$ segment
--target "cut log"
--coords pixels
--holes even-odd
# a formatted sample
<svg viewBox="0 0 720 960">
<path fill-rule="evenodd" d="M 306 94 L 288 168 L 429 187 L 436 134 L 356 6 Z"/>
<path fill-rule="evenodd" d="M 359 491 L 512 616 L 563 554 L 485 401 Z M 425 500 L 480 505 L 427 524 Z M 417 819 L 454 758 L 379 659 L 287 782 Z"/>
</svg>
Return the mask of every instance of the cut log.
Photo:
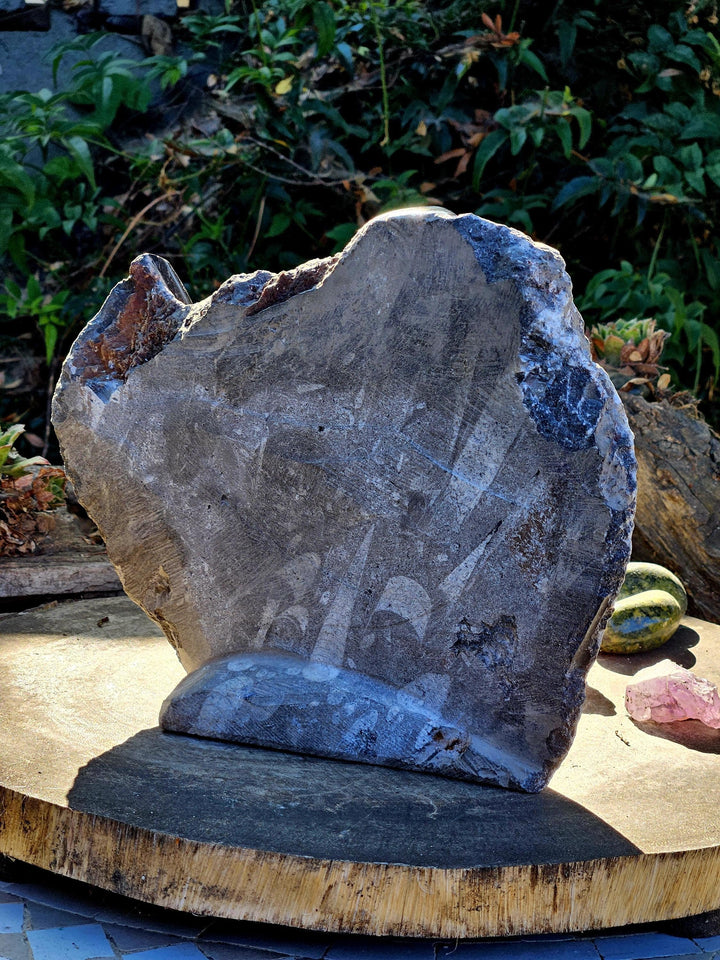
<svg viewBox="0 0 720 960">
<path fill-rule="evenodd" d="M 53 526 L 49 534 L 40 546 L 42 552 L 25 556 L 0 559 L 0 598 L 16 598 L 46 596 L 65 596 L 85 594 L 99 594 L 123 590 L 118 575 L 107 557 L 104 544 L 91 542 L 85 535 L 82 522 L 73 514 L 63 507 L 52 511 Z"/>
<path fill-rule="evenodd" d="M 623 398 L 635 441 L 638 464 L 638 493 L 632 558 L 658 563 L 672 570 L 681 578 L 689 593 L 689 609 L 695 615 L 713 621 L 720 621 L 720 458 L 720 438 L 707 423 L 688 414 L 685 409 L 673 407 L 666 401 L 650 403 L 640 397 L 623 394 Z"/>
<path fill-rule="evenodd" d="M 589 689 L 575 742 L 548 789 L 535 795 L 384 768 L 315 758 L 164 733 L 153 725 L 162 700 L 184 673 L 161 632 L 125 597 L 60 604 L 0 618 L 0 854 L 157 906 L 199 915 L 377 936 L 464 938 L 579 931 L 662 920 L 720 908 L 720 830 L 717 732 L 693 721 L 665 724 L 633 723 L 622 705 L 629 675 L 662 658 L 693 664 L 696 675 L 720 682 L 720 628 L 689 617 L 662 651 L 629 657 L 601 656 L 589 673 Z M 400 950 L 382 943 L 376 955 L 399 956 Z M 461 945 L 457 957 L 480 955 Z M 409 944 L 401 953 L 419 956 Z"/>
</svg>

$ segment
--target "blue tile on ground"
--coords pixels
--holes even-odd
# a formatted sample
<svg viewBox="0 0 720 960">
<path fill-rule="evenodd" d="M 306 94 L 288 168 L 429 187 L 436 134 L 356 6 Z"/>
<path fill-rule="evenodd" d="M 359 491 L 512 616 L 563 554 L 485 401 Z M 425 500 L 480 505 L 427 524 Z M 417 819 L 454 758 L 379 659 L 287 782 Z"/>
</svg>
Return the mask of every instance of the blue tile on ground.
<svg viewBox="0 0 720 960">
<path fill-rule="evenodd" d="M 129 954 L 128 957 L 134 960 L 206 960 L 205 956 L 195 944 L 185 943 L 169 946 Z"/>
<path fill-rule="evenodd" d="M 113 944 L 121 951 L 140 950 L 172 945 L 181 942 L 181 938 L 167 933 L 160 933 L 133 926 L 127 926 L 102 922 L 102 926 Z"/>
<path fill-rule="evenodd" d="M 65 878 L 51 877 L 45 885 L 28 885 L 18 884 L 14 894 L 25 900 L 40 903 L 52 909 L 79 915 L 86 918 L 91 918 L 95 908 L 91 900 L 80 892 L 69 889 L 62 882 Z"/>
<path fill-rule="evenodd" d="M 50 928 L 39 930 L 28 930 L 26 935 L 31 947 L 34 960 L 89 960 L 99 958 L 115 960 L 115 954 L 101 926 L 97 924 L 87 924 L 61 928 Z"/>
<path fill-rule="evenodd" d="M 208 918 L 196 918 L 191 915 L 184 916 L 180 918 L 169 911 L 153 910 L 150 914 L 134 912 L 125 907 L 101 906 L 93 914 L 93 919 L 98 923 L 132 927 L 172 937 L 188 939 L 193 939 L 200 935 L 208 925 Z"/>
<path fill-rule="evenodd" d="M 296 956 L 289 959 L 287 954 L 280 954 L 248 947 L 226 944 L 207 944 L 203 943 L 201 949 L 204 956 L 209 960 L 296 960 Z"/>
<path fill-rule="evenodd" d="M 0 933 L 14 933 L 21 932 L 23 928 L 24 916 L 24 906 L 22 902 L 7 902 L 5 903 L 0 903 Z"/>
<path fill-rule="evenodd" d="M 700 946 L 703 951 L 710 953 L 717 951 L 720 951 L 720 935 L 714 935 L 716 936 L 704 937 L 697 937 L 693 938 L 695 943 Z"/>
<path fill-rule="evenodd" d="M 505 940 L 470 942 L 461 942 L 456 945 L 442 946 L 437 953 L 438 960 L 599 960 L 598 952 L 591 940 L 557 939 L 559 940 Z"/>
<path fill-rule="evenodd" d="M 78 925 L 88 925 L 88 918 L 72 913 L 37 903 L 27 902 L 26 906 L 29 916 L 28 928 L 39 930 L 47 928 L 63 928 Z"/>
<path fill-rule="evenodd" d="M 0 890 L 0 903 L 20 902 L 22 898 Z"/>
<path fill-rule="evenodd" d="M 328 960 L 387 960 L 434 960 L 435 955 L 435 941 L 427 940 L 395 940 L 388 938 L 356 936 L 346 936 L 335 941 L 325 955 Z M 299 952 L 296 956 L 302 956 Z"/>
<path fill-rule="evenodd" d="M 58 884 L 53 882 L 59 879 L 53 877 L 49 883 L 32 883 L 4 882 L 0 883 L 0 888 L 4 893 L 11 894 L 20 898 L 27 902 L 34 902 L 44 904 L 50 907 L 68 910 L 68 896 L 58 889 Z M 73 902 L 72 910 L 76 909 L 75 904 L 86 902 L 76 896 L 71 898 Z"/>
<path fill-rule="evenodd" d="M 702 953 L 701 948 L 693 941 L 687 938 L 674 936 L 668 934 L 651 932 L 617 936 L 599 937 L 595 938 L 596 946 L 603 960 L 651 960 L 655 958 L 678 957 Z"/>
<path fill-rule="evenodd" d="M 255 924 L 247 928 L 242 921 L 217 921 L 206 928 L 196 941 L 204 949 L 206 944 L 219 943 L 241 946 L 288 956 L 306 958 L 310 960 L 321 960 L 327 953 L 330 946 L 338 943 L 338 937 L 334 935 L 315 933 L 303 930 L 290 931 L 286 928 L 270 928 L 261 932 Z M 365 938 L 347 938 L 360 940 Z"/>
<path fill-rule="evenodd" d="M 13 934 L 0 934 L 0 960 L 7 957 L 7 960 L 32 960 L 29 946 L 23 933 L 15 933 Z"/>
</svg>

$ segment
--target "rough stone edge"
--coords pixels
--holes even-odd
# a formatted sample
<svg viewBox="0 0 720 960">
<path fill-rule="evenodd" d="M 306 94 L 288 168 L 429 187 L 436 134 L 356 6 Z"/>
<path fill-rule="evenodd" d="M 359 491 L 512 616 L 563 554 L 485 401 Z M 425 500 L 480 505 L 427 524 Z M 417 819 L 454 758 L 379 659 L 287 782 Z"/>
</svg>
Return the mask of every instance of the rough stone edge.
<svg viewBox="0 0 720 960">
<path fill-rule="evenodd" d="M 320 286 L 374 225 L 404 217 L 431 220 L 454 220 L 456 229 L 473 247 L 480 269 L 489 284 L 510 280 L 522 299 L 520 357 L 523 368 L 522 387 L 524 403 L 540 432 L 566 447 L 575 440 L 553 436 L 551 426 L 545 430 L 537 415 L 536 394 L 528 380 L 534 375 L 546 383 L 548 370 L 563 383 L 571 366 L 564 359 L 584 347 L 587 362 L 581 366 L 603 401 L 596 417 L 586 420 L 585 444 L 579 435 L 576 442 L 590 447 L 596 430 L 596 446 L 606 469 L 600 483 L 612 518 L 606 541 L 612 552 L 602 571 L 598 611 L 583 638 L 579 636 L 577 649 L 565 678 L 568 719 L 548 736 L 548 757 L 534 783 L 522 787 L 534 791 L 543 787 L 572 743 L 583 705 L 587 671 L 597 655 L 601 637 L 630 556 L 636 485 L 633 441 L 624 408 L 605 371 L 592 361 L 581 317 L 573 302 L 571 282 L 559 252 L 512 229 L 469 214 L 458 216 L 441 208 L 413 208 L 381 214 L 362 227 L 338 256 L 307 262 L 294 270 L 274 274 L 264 271 L 231 277 L 211 296 L 193 305 L 171 266 L 159 256 L 143 255 L 132 262 L 129 278 L 116 286 L 70 350 L 56 393 L 56 399 L 65 379 L 76 379 L 77 350 L 106 335 L 116 316 L 119 324 L 136 307 L 138 295 L 145 296 L 137 315 L 150 333 L 148 345 L 142 343 L 125 368 L 106 365 L 99 375 L 82 378 L 103 403 L 135 367 L 157 355 L 173 338 L 187 336 L 215 302 L 228 302 L 244 308 L 237 322 Z M 560 355 L 551 369 L 542 365 L 549 344 Z M 495 248 L 493 257 L 479 257 L 478 244 L 487 245 L 491 235 Z M 157 337 L 152 328 L 153 309 L 159 309 L 162 328 Z M 611 429 L 606 415 L 612 406 L 621 429 Z M 624 490 L 633 499 L 630 506 L 623 509 Z"/>
<path fill-rule="evenodd" d="M 584 637 L 580 638 L 570 669 L 566 673 L 567 703 L 570 711 L 567 721 L 551 735 L 546 773 L 548 779 L 571 745 L 584 703 L 586 673 L 598 654 L 603 631 L 612 611 L 614 601 L 623 581 L 626 566 L 631 554 L 637 487 L 634 442 L 623 404 L 605 371 L 592 360 L 584 331 L 584 324 L 572 296 L 572 285 L 561 254 L 549 246 L 533 241 L 519 231 L 470 215 L 456 218 L 456 227 L 474 247 L 479 241 L 486 245 L 490 234 L 494 234 L 495 256 L 492 260 L 477 260 L 490 285 L 503 280 L 510 280 L 517 288 L 522 300 L 520 357 L 523 369 L 523 402 L 542 433 L 547 436 L 548 432 L 538 420 L 532 377 L 543 381 L 548 373 L 562 382 L 567 379 L 570 355 L 583 348 L 587 361 L 583 366 L 603 403 L 595 416 L 588 416 L 586 435 L 588 446 L 594 433 L 596 447 L 604 465 L 599 487 L 610 512 L 610 527 L 606 536 L 609 555 L 602 571 L 598 610 Z M 545 348 L 551 342 L 556 353 L 554 368 L 547 368 Z M 568 438 L 552 437 L 563 446 L 568 446 Z M 578 446 L 583 446 L 582 437 L 577 437 Z M 553 274 L 550 285 L 546 271 Z"/>
<path fill-rule="evenodd" d="M 190 307 L 190 298 L 185 288 L 168 262 L 151 254 L 144 254 L 132 260 L 129 277 L 114 287 L 97 313 L 79 335 L 73 344 L 64 365 L 53 402 L 53 415 L 57 406 L 55 401 L 66 382 L 81 380 L 98 396 L 106 400 L 120 383 L 125 381 L 131 370 L 156 356 L 168 342 L 175 337 Z"/>
</svg>

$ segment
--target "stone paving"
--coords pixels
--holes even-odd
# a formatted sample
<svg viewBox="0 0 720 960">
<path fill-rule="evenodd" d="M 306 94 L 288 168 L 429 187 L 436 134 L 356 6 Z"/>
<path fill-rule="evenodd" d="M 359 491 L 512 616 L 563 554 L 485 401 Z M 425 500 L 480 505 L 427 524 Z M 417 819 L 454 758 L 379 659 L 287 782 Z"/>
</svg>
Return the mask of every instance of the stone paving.
<svg viewBox="0 0 720 960">
<path fill-rule="evenodd" d="M 720 936 L 690 937 L 672 935 L 660 929 L 647 927 L 564 936 L 554 935 L 474 941 L 408 940 L 314 933 L 301 930 L 191 916 L 148 906 L 59 877 L 38 872 L 30 879 L 0 881 L 0 960 L 201 960 L 282 960 L 287 957 L 308 960 L 510 960 L 653 960 L 657 958 L 720 960 Z"/>
</svg>

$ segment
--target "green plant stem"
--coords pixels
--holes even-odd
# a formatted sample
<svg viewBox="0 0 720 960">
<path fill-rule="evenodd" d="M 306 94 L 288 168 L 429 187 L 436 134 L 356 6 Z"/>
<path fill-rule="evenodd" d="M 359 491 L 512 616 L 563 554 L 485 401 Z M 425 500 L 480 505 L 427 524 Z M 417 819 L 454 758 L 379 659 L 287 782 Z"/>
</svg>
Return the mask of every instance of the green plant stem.
<svg viewBox="0 0 720 960">
<path fill-rule="evenodd" d="M 515 0 L 515 2 L 509 25 L 507 29 L 507 33 L 512 33 L 516 22 L 519 6 L 520 0 Z"/>
<path fill-rule="evenodd" d="M 694 380 L 693 393 L 697 396 L 700 385 L 702 358 L 703 334 L 703 326 L 701 323 L 698 338 L 695 376 Z M 699 278 L 701 273 L 702 267 L 698 247 L 693 233 L 691 224 L 686 219 L 686 223 L 690 237 L 690 244 L 693 251 Z"/>
<path fill-rule="evenodd" d="M 263 44 L 261 33 L 261 26 L 258 8 L 257 5 L 256 0 L 252 0 L 252 5 L 255 19 L 258 38 L 258 50 L 264 66 L 268 66 L 268 57 Z"/>
<path fill-rule="evenodd" d="M 655 271 L 659 251 L 667 223 L 667 212 L 666 212 L 656 241 L 654 245 L 647 273 L 647 281 L 650 282 Z"/>
<path fill-rule="evenodd" d="M 693 389 L 693 393 L 697 396 L 699 390 L 702 358 L 702 348 L 703 342 L 702 331 L 701 331 L 698 338 L 696 365 L 696 371 Z"/>
<path fill-rule="evenodd" d="M 698 246 L 690 223 L 686 218 L 686 226 L 687 226 L 690 239 L 690 244 L 693 251 L 699 278 L 702 272 L 702 266 Z"/>
<path fill-rule="evenodd" d="M 380 27 L 380 24 L 375 3 L 371 3 L 370 7 L 374 30 L 378 46 L 378 54 L 382 95 L 383 122 L 384 130 L 384 136 L 380 144 L 381 147 L 386 147 L 390 142 L 390 137 L 389 124 L 390 116 L 389 97 L 383 39 Z"/>
</svg>

